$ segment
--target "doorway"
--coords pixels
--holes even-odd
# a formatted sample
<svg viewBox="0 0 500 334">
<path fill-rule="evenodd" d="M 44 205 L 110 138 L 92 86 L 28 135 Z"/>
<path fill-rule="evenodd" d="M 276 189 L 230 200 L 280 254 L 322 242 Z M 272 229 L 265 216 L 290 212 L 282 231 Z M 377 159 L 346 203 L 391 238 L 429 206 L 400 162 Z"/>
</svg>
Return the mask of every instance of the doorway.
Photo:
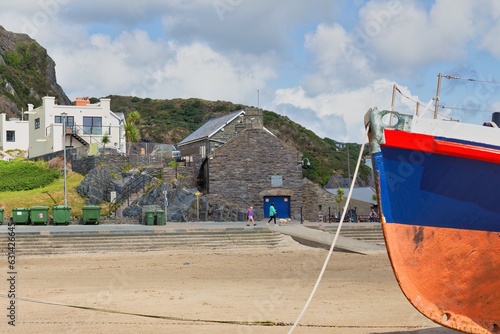
<svg viewBox="0 0 500 334">
<path fill-rule="evenodd" d="M 290 196 L 265 196 L 263 205 L 264 211 L 264 217 L 269 219 L 269 208 L 272 202 L 273 203 L 277 213 L 277 218 L 290 218 L 291 211 L 290 208 Z"/>
</svg>

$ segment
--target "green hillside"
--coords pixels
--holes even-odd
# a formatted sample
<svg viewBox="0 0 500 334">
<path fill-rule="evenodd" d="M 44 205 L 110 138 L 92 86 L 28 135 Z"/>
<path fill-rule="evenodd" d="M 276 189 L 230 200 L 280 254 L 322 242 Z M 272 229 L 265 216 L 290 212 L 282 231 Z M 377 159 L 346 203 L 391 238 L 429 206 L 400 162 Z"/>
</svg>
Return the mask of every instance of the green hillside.
<svg viewBox="0 0 500 334">
<path fill-rule="evenodd" d="M 247 106 L 224 101 L 208 101 L 194 98 L 165 100 L 111 95 L 111 109 L 116 112 L 124 112 L 126 116 L 130 111 L 139 111 L 141 118 L 138 125 L 143 141 L 166 143 L 178 143 L 210 119 L 245 108 Z M 333 174 L 337 173 L 348 178 L 347 148 L 337 148 L 333 139 L 319 137 L 311 131 L 285 117 L 271 111 L 264 110 L 264 126 L 274 133 L 282 140 L 290 144 L 303 153 L 303 157 L 309 159 L 312 168 L 304 168 L 304 176 L 324 186 Z M 360 148 L 360 144 L 350 143 L 349 150 L 351 175 L 353 174 Z M 359 183 L 367 182 L 370 169 L 363 165 L 360 170 Z M 99 100 L 94 98 L 90 101 Z"/>
</svg>

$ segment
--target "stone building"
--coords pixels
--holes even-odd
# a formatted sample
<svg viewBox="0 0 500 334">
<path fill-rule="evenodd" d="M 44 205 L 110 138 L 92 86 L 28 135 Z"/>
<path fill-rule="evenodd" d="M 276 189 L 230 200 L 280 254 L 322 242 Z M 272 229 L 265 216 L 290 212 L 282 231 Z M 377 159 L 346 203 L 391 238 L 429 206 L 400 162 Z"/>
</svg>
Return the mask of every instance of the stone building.
<svg viewBox="0 0 500 334">
<path fill-rule="evenodd" d="M 343 208 L 344 200 L 340 203 L 335 201 L 336 194 L 333 194 L 302 176 L 303 163 L 309 160 L 302 157 L 302 153 L 280 139 L 263 126 L 263 113 L 257 108 L 237 111 L 209 121 L 179 143 L 178 147 L 188 166 L 182 167 L 181 172 L 202 195 L 203 208 L 201 215 L 204 219 L 225 220 L 244 220 L 247 207 L 253 206 L 255 215 L 258 220 L 267 218 L 270 204 L 274 203 L 278 213 L 278 218 L 290 218 L 307 221 L 327 221 L 329 217 Z M 349 208 L 357 208 L 360 214 L 368 213 L 371 204 L 352 200 Z M 218 214 L 213 212 L 219 210 Z"/>
<path fill-rule="evenodd" d="M 268 216 L 268 209 L 271 203 L 274 203 L 280 218 L 290 217 L 300 219 L 300 215 L 303 204 L 302 163 L 302 155 L 297 150 L 278 138 L 263 126 L 263 119 L 262 110 L 256 109 L 238 111 L 210 121 L 179 143 L 178 147 L 182 155 L 188 161 L 199 167 L 197 177 L 197 189 L 202 193 L 209 204 L 213 206 L 220 204 L 228 206 L 237 211 L 244 212 L 249 206 L 253 206 L 256 217 L 260 220 Z"/>
</svg>

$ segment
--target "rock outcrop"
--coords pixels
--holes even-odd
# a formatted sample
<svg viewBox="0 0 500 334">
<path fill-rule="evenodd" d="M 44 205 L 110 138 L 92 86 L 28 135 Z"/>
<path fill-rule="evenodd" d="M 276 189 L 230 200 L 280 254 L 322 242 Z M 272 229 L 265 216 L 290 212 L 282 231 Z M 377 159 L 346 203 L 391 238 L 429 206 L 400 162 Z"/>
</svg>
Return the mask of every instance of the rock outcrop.
<svg viewBox="0 0 500 334">
<path fill-rule="evenodd" d="M 0 26 L 0 112 L 6 113 L 7 118 L 16 117 L 21 118 L 22 114 L 22 109 L 26 110 L 28 102 L 35 105 L 41 102 L 41 97 L 48 95 L 55 96 L 58 104 L 66 105 L 70 105 L 71 102 L 57 82 L 56 79 L 55 62 L 47 53 L 46 49 L 39 45 L 36 41 L 25 34 L 21 34 L 10 32 Z"/>
</svg>

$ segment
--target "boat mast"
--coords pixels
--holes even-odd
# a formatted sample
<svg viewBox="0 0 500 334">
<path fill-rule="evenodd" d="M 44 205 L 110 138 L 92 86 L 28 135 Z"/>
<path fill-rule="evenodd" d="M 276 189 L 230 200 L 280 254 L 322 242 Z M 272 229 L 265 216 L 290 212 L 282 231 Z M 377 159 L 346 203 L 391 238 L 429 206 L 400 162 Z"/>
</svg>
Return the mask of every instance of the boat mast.
<svg viewBox="0 0 500 334">
<path fill-rule="evenodd" d="M 440 72 L 438 75 L 438 81 L 436 95 L 435 100 L 435 104 L 434 119 L 437 119 L 439 104 L 439 98 L 441 82 L 442 75 Z"/>
</svg>

